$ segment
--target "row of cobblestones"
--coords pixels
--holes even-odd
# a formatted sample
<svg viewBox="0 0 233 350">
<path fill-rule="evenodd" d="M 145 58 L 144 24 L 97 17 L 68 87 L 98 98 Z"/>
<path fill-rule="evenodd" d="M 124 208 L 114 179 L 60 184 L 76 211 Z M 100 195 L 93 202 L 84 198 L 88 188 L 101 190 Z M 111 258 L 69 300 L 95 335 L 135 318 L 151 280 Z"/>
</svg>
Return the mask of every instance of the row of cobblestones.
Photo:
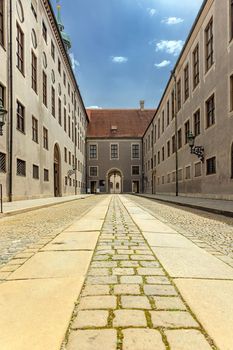
<svg viewBox="0 0 233 350">
<path fill-rule="evenodd" d="M 200 349 L 204 350 L 216 349 L 175 288 L 171 280 L 151 250 L 140 231 L 134 223 L 118 197 L 114 197 L 112 201 L 91 263 L 83 289 L 74 312 L 72 320 L 62 349 L 73 350 L 99 350 L 105 348 L 109 350 L 146 350 L 179 349 L 184 347 L 188 340 L 192 339 L 193 349 Z"/>
<path fill-rule="evenodd" d="M 175 228 L 175 230 L 182 234 L 194 242 L 194 243 L 208 252 L 216 256 L 223 261 L 233 267 L 233 218 L 226 217 L 189 208 L 182 209 L 181 207 L 173 204 L 163 204 L 160 202 L 141 197 L 131 196 L 127 197 L 138 205 L 140 205 L 147 210 L 157 218 Z"/>
<path fill-rule="evenodd" d="M 98 203 L 105 197 L 102 196 L 92 197 L 57 205 L 42 209 L 37 210 L 8 217 L 4 217 L 0 219 L 0 266 L 5 264 L 22 251 L 30 249 L 34 249 L 35 244 L 43 238 L 46 242 L 54 237 L 68 226 L 72 224 L 75 220 Z"/>
</svg>

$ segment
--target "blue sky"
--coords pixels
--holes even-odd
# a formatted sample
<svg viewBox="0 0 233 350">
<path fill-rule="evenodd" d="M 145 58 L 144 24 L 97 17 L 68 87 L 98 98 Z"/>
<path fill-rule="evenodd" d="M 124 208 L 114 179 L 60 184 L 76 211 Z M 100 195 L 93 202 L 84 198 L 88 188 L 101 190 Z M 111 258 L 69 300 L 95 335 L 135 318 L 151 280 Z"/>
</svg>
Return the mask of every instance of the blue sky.
<svg viewBox="0 0 233 350">
<path fill-rule="evenodd" d="M 106 108 L 138 108 L 140 99 L 145 99 L 145 108 L 155 108 L 158 104 L 170 75 L 172 68 L 177 60 L 178 54 L 189 32 L 203 0 L 188 0 L 184 2 L 180 0 L 60 0 L 62 8 L 62 18 L 66 32 L 70 35 L 72 42 L 71 53 L 75 62 L 75 73 L 86 107 L 95 106 Z M 54 7 L 57 1 L 52 0 Z"/>
</svg>

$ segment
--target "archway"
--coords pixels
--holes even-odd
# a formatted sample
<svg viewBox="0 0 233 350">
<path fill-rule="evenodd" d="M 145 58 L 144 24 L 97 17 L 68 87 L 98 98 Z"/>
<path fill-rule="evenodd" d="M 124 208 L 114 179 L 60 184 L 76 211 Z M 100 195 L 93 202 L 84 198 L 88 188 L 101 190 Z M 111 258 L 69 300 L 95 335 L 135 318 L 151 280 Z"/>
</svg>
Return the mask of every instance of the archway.
<svg viewBox="0 0 233 350">
<path fill-rule="evenodd" d="M 123 176 L 122 172 L 118 169 L 110 169 L 107 174 L 106 178 L 107 186 L 107 192 L 113 194 L 118 194 L 123 192 Z"/>
<path fill-rule="evenodd" d="M 56 144 L 54 147 L 54 196 L 57 197 L 61 196 L 60 185 L 60 173 L 61 169 L 60 154 L 59 146 Z"/>
</svg>

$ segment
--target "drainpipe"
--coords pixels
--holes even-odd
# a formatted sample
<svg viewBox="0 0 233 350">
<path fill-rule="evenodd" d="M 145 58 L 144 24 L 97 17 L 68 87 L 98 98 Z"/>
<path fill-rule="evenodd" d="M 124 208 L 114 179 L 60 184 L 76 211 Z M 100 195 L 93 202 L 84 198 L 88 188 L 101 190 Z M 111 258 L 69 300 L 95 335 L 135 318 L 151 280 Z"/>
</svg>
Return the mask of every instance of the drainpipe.
<svg viewBox="0 0 233 350">
<path fill-rule="evenodd" d="M 13 64 L 12 43 L 12 30 L 13 32 L 12 23 L 12 0 L 10 0 L 9 3 L 9 12 L 10 10 L 9 17 L 9 33 L 8 46 L 9 54 L 8 75 L 8 91 L 9 113 L 8 115 L 9 119 L 8 144 L 9 150 L 9 191 L 8 189 L 9 202 L 12 202 L 13 198 Z"/>
</svg>

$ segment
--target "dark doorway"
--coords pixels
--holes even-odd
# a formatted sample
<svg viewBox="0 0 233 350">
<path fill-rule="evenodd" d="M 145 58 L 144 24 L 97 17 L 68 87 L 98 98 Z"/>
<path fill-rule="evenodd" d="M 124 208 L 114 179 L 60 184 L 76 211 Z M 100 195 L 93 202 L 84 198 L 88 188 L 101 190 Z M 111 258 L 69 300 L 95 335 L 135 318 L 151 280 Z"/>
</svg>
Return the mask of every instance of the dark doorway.
<svg viewBox="0 0 233 350">
<path fill-rule="evenodd" d="M 54 150 L 54 196 L 57 197 L 61 196 L 60 189 L 60 156 L 59 149 L 57 145 L 55 145 Z"/>
<path fill-rule="evenodd" d="M 97 181 L 91 181 L 91 192 L 92 194 L 96 193 L 97 187 Z"/>
<path fill-rule="evenodd" d="M 139 189 L 140 191 L 139 186 L 139 181 L 133 181 L 132 184 L 132 192 L 135 193 L 139 193 Z"/>
</svg>

